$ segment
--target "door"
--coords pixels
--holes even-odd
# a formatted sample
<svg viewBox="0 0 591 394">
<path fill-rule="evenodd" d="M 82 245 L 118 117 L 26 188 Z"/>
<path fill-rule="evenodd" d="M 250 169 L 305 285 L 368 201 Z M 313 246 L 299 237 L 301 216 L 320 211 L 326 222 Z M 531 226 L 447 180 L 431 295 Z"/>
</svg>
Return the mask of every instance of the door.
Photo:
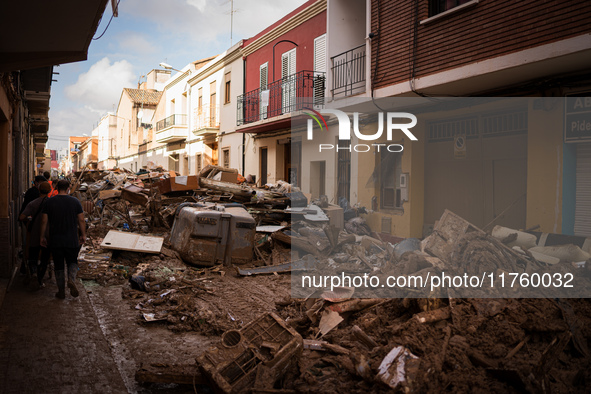
<svg viewBox="0 0 591 394">
<path fill-rule="evenodd" d="M 285 167 L 285 179 L 291 184 L 295 186 L 300 186 L 300 179 L 301 157 L 301 141 L 291 142 L 285 145 L 285 159 L 284 163 Z"/>
<path fill-rule="evenodd" d="M 425 210 L 424 223 L 430 225 L 440 218 L 444 210 L 448 209 L 481 228 L 493 222 L 491 226 L 500 225 L 516 229 L 524 229 L 526 221 L 527 156 L 527 109 L 516 109 L 494 114 L 470 115 L 465 117 L 431 122 L 427 125 L 427 138 L 425 153 Z M 465 138 L 465 153 L 460 155 L 454 148 L 454 138 L 462 134 Z M 490 130 L 490 124 L 502 124 L 506 126 L 501 130 Z"/>
<path fill-rule="evenodd" d="M 577 146 L 576 173 L 576 192 L 575 219 L 574 234 L 580 236 L 591 237 L 591 143 L 579 143 Z"/>
<path fill-rule="evenodd" d="M 266 183 L 267 185 L 268 167 L 268 151 L 266 147 L 264 148 L 260 148 L 260 186 L 263 187 Z"/>
<path fill-rule="evenodd" d="M 296 79 L 296 48 L 282 54 L 282 109 L 281 113 L 288 113 L 296 109 L 295 103 L 297 82 Z"/>
</svg>

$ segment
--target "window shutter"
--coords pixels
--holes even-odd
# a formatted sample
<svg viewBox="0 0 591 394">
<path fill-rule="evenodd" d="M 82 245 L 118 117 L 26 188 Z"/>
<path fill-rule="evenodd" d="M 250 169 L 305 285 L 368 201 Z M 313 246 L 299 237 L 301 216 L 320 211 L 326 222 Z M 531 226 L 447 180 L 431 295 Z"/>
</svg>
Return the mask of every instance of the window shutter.
<svg viewBox="0 0 591 394">
<path fill-rule="evenodd" d="M 281 113 L 287 113 L 296 108 L 291 108 L 295 105 L 296 87 L 295 75 L 296 71 L 296 52 L 295 48 L 283 54 L 282 55 L 282 109 Z"/>
<path fill-rule="evenodd" d="M 267 63 L 266 62 L 265 64 L 260 67 L 260 90 L 266 90 L 267 88 L 268 67 Z"/>
<path fill-rule="evenodd" d="M 259 101 L 260 104 L 259 107 L 260 114 L 259 112 L 260 119 L 267 119 L 267 111 L 268 105 L 262 105 L 262 101 L 263 101 L 261 96 L 263 91 L 267 90 L 268 84 L 268 62 L 260 66 L 260 80 Z"/>
<path fill-rule="evenodd" d="M 314 71 L 322 72 L 326 72 L 326 35 L 323 35 L 315 39 L 314 44 Z"/>
<path fill-rule="evenodd" d="M 315 39 L 314 44 L 314 105 L 323 105 L 325 95 L 326 61 L 326 35 L 323 35 Z"/>
</svg>

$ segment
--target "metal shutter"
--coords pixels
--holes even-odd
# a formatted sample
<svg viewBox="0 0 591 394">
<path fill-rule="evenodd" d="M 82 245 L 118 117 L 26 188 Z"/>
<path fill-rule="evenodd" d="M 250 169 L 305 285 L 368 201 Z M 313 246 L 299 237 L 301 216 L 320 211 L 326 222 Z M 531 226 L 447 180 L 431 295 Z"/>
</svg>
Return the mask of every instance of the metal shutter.
<svg viewBox="0 0 591 394">
<path fill-rule="evenodd" d="M 591 237 L 591 143 L 577 144 L 576 184 L 576 196 L 575 219 L 574 234 L 580 236 Z"/>
</svg>

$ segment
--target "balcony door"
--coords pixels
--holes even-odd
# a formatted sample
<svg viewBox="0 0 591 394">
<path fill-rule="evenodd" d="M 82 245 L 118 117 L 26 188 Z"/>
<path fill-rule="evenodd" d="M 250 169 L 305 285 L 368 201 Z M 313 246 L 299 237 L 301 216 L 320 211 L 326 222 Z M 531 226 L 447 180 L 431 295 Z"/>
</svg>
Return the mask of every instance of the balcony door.
<svg viewBox="0 0 591 394">
<path fill-rule="evenodd" d="M 282 76 L 282 109 L 281 113 L 288 113 L 296 109 L 296 86 L 297 88 L 296 79 L 296 48 L 293 49 L 282 54 L 282 70 L 281 68 Z"/>
</svg>

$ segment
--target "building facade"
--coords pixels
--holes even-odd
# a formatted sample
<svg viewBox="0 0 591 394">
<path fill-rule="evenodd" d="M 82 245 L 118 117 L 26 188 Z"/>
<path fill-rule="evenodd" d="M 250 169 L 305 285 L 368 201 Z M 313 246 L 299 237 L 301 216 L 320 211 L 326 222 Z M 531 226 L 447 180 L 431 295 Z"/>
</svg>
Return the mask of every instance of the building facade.
<svg viewBox="0 0 591 394">
<path fill-rule="evenodd" d="M 591 28 L 587 22 L 591 9 L 580 1 L 519 2 L 505 1 L 487 2 L 475 0 L 454 2 L 422 1 L 403 3 L 368 0 L 363 11 L 360 2 L 329 1 L 327 34 L 329 74 L 327 107 L 350 109 L 362 101 L 376 104 L 387 113 L 387 98 L 498 97 L 546 97 L 539 100 L 522 100 L 521 104 L 492 111 L 485 106 L 475 106 L 468 115 L 459 111 L 421 116 L 423 120 L 412 129 L 419 141 L 412 141 L 402 135 L 393 142 L 383 138 L 380 143 L 396 142 L 404 146 L 402 153 L 364 155 L 344 149 L 325 157 L 326 167 L 337 170 L 325 173 L 327 179 L 335 179 L 336 185 L 329 185 L 327 194 L 334 193 L 331 200 L 346 199 L 372 209 L 366 220 L 375 231 L 405 237 L 422 237 L 447 208 L 479 226 L 499 224 L 524 229 L 536 227 L 542 231 L 589 236 L 591 219 L 588 168 L 590 159 L 588 134 L 576 133 L 570 140 L 565 119 L 577 111 L 565 103 L 565 97 L 590 96 Z M 454 147 L 460 137 L 465 141 L 464 155 L 457 155 Z M 329 126 L 332 137 L 326 136 L 328 143 L 335 143 L 336 126 Z M 343 20 L 356 27 L 346 32 L 338 22 Z M 379 125 L 374 121 L 364 125 L 364 130 L 376 130 Z M 353 136 L 350 145 L 361 142 Z M 303 185 L 304 191 L 310 191 L 311 185 Z"/>
<path fill-rule="evenodd" d="M 296 185 L 302 184 L 301 156 L 301 142 L 291 140 L 291 116 L 324 99 L 326 88 L 326 0 L 309 1 L 253 37 L 244 41 L 243 49 L 245 76 L 244 93 L 237 98 L 237 132 L 249 134 L 253 137 L 245 142 L 245 174 L 256 175 L 257 184 L 262 185 L 284 180 Z"/>
</svg>

